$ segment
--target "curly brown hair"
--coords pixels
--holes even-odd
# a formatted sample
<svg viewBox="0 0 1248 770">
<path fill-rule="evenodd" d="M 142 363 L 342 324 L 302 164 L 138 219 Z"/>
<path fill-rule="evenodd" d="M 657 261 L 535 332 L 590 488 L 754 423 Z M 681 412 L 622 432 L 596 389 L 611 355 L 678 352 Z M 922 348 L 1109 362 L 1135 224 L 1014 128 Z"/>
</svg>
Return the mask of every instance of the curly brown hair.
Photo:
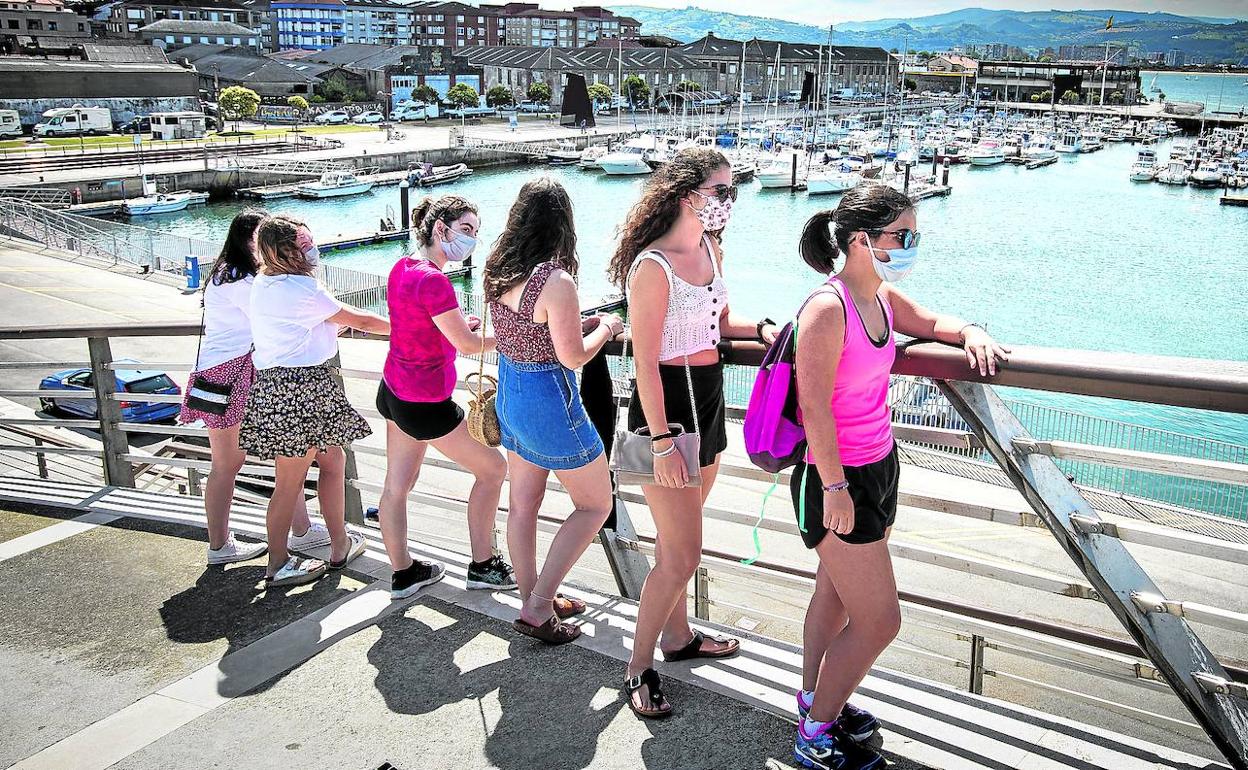
<svg viewBox="0 0 1248 770">
<path fill-rule="evenodd" d="M 297 245 L 299 228 L 307 228 L 302 220 L 283 214 L 266 217 L 257 227 L 256 237 L 262 263 L 265 273 L 271 275 L 312 275 L 314 268 Z"/>
<path fill-rule="evenodd" d="M 486 301 L 496 301 L 510 289 L 526 280 L 537 265 L 550 260 L 575 277 L 579 269 L 572 202 L 566 190 L 560 183 L 549 177 L 539 177 L 524 184 L 510 210 L 504 230 L 495 242 L 483 272 L 483 290 Z"/>
<path fill-rule="evenodd" d="M 607 269 L 609 280 L 623 291 L 634 261 L 644 248 L 667 232 L 675 223 L 680 211 L 681 199 L 703 184 L 719 169 L 730 165 L 726 157 L 718 151 L 707 148 L 689 148 L 679 152 L 668 162 L 655 171 L 646 184 L 640 200 L 633 206 L 619 230 L 619 243 Z"/>
<path fill-rule="evenodd" d="M 414 205 L 410 219 L 412 232 L 420 246 L 427 248 L 432 244 L 434 226 L 439 220 L 448 226 L 469 212 L 478 213 L 477 205 L 459 195 L 445 195 L 437 198 L 426 196 Z"/>
</svg>

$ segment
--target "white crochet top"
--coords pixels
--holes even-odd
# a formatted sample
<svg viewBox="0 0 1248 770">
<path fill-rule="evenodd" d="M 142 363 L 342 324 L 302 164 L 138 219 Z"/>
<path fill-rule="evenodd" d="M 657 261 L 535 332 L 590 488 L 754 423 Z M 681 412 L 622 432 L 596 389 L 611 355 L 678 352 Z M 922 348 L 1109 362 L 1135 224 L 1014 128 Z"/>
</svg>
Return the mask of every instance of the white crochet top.
<svg viewBox="0 0 1248 770">
<path fill-rule="evenodd" d="M 688 283 L 675 274 L 666 256 L 658 250 L 650 250 L 640 253 L 630 269 L 626 285 L 630 285 L 634 274 L 643 261 L 652 260 L 663 269 L 669 284 L 668 305 L 665 318 L 659 356 L 660 361 L 666 361 L 714 348 L 719 343 L 721 314 L 727 303 L 727 290 L 711 245 L 704 235 L 706 250 L 713 269 L 713 277 L 710 284 L 701 286 Z"/>
</svg>

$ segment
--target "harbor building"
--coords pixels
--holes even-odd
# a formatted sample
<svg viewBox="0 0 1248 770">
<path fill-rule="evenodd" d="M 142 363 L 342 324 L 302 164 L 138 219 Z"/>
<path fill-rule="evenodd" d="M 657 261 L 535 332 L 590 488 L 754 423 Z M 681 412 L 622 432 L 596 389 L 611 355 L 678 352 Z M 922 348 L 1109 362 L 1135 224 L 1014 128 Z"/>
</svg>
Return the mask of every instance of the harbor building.
<svg viewBox="0 0 1248 770">
<path fill-rule="evenodd" d="M 602 83 L 619 93 L 621 79 L 634 75 L 642 78 L 652 91 L 652 98 L 672 91 L 682 80 L 697 83 L 704 91 L 713 89 L 717 80 L 714 67 L 676 49 L 584 48 L 578 49 L 535 47 L 505 46 L 461 49 L 457 52 L 483 71 L 485 90 L 500 85 L 522 95 L 533 82 L 544 82 L 552 88 L 551 104 L 561 104 L 568 74 L 584 75 L 587 84 Z"/>
<path fill-rule="evenodd" d="M 578 6 L 569 11 L 542 10 L 536 3 L 510 3 L 500 6 L 481 6 L 494 10 L 499 16 L 505 31 L 503 44 L 512 46 L 580 48 L 592 45 L 601 40 L 622 38 L 628 40 L 637 40 L 640 36 L 640 23 L 630 17 L 621 17 L 599 6 Z"/>
<path fill-rule="evenodd" d="M 0 4 L 0 51 L 7 53 L 16 53 L 27 47 L 52 46 L 62 45 L 68 42 L 91 38 L 90 21 L 67 8 L 61 0 L 2 0 Z"/>
<path fill-rule="evenodd" d="M 193 20 L 163 19 L 138 29 L 136 33 L 141 41 L 167 51 L 173 51 L 183 47 L 196 44 L 246 47 L 254 51 L 260 49 L 261 39 L 259 30 L 252 29 L 230 22 L 220 22 Z"/>
<path fill-rule="evenodd" d="M 1090 93 L 1099 95 L 1103 81 L 1107 103 L 1111 93 L 1121 93 L 1125 104 L 1135 104 L 1141 96 L 1140 68 L 1136 66 L 1119 66 L 1111 65 L 1106 68 L 1099 63 L 1057 62 L 1018 62 L 985 60 L 980 62 L 977 81 L 979 92 L 988 98 L 1015 101 L 1029 101 L 1033 95 L 1044 95 L 1050 91 L 1057 100 L 1068 91 L 1076 91 L 1085 101 Z"/>
<path fill-rule="evenodd" d="M 1068 62 L 1103 62 L 1107 60 L 1114 65 L 1126 65 L 1130 56 L 1127 46 L 1110 44 L 1108 47 L 1104 45 L 1066 45 L 1060 46 L 1056 57 L 1059 61 Z"/>
<path fill-rule="evenodd" d="M 261 39 L 258 44 L 263 46 L 263 31 L 268 22 L 266 8 L 247 7 L 234 0 L 122 0 L 112 5 L 105 26 L 105 32 L 108 37 L 123 39 L 143 39 L 140 30 L 165 19 L 181 22 L 215 22 L 233 24 L 251 31 Z M 205 34 L 201 29 L 195 39 Z"/>
<path fill-rule="evenodd" d="M 830 90 L 853 89 L 857 92 L 884 92 L 899 80 L 899 61 L 882 48 L 849 46 L 787 43 L 756 38 L 745 42 L 722 38 L 708 32 L 704 37 L 674 50 L 710 68 L 713 75 L 708 89 L 725 93 L 748 92 L 754 100 L 802 90 L 806 73 L 831 71 Z M 745 63 L 744 79 L 739 71 L 743 58 Z"/>
<path fill-rule="evenodd" d="M 478 7 L 458 2 L 439 2 L 435 0 L 418 0 L 407 5 L 415 14 L 415 28 L 411 42 L 416 45 L 451 47 L 461 47 L 473 45 L 503 45 L 503 20 L 493 7 L 487 6 Z"/>
<path fill-rule="evenodd" d="M 927 72 L 952 73 L 967 73 L 974 74 L 978 68 L 978 62 L 974 59 L 962 55 L 949 53 L 936 55 L 926 61 Z"/>
<path fill-rule="evenodd" d="M 266 101 L 284 102 L 286 97 L 293 95 L 310 96 L 322 81 L 319 75 L 332 68 L 327 66 L 305 61 L 284 62 L 258 55 L 253 48 L 221 45 L 194 44 L 179 49 L 171 55 L 175 61 L 188 61 L 198 73 L 200 91 L 214 101 L 221 90 L 229 86 L 243 85 L 255 91 Z"/>
<path fill-rule="evenodd" d="M 366 92 L 370 100 L 380 93 L 390 94 L 391 105 L 412 97 L 413 90 L 422 85 L 428 85 L 444 97 L 453 85 L 464 83 L 483 93 L 484 74 L 481 67 L 471 62 L 466 53 L 480 48 L 473 47 L 457 50 L 444 47 L 424 46 L 384 46 L 361 44 L 348 44 L 309 54 L 291 62 L 289 66 L 321 65 L 314 74 L 322 80 L 346 78 L 349 84 Z"/>
</svg>

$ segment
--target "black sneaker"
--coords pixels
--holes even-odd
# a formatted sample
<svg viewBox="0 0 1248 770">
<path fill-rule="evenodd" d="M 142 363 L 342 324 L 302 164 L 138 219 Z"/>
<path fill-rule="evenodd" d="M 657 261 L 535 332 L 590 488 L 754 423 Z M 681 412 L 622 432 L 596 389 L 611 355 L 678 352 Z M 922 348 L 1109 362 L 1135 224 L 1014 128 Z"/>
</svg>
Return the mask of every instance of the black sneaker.
<svg viewBox="0 0 1248 770">
<path fill-rule="evenodd" d="M 411 566 L 405 569 L 392 572 L 391 595 L 392 600 L 403 599 L 415 594 L 420 588 L 437 582 L 443 578 L 445 573 L 443 565 L 437 563 L 414 560 Z"/>
<path fill-rule="evenodd" d="M 850 738 L 859 743 L 865 742 L 871 738 L 874 733 L 880 729 L 880 723 L 872 714 L 865 710 L 848 703 L 847 702 L 837 721 L 843 730 Z"/>
<path fill-rule="evenodd" d="M 492 590 L 509 590 L 517 588 L 512 567 L 497 554 L 484 561 L 480 562 L 470 562 L 467 573 L 466 585 L 467 589 Z"/>
</svg>

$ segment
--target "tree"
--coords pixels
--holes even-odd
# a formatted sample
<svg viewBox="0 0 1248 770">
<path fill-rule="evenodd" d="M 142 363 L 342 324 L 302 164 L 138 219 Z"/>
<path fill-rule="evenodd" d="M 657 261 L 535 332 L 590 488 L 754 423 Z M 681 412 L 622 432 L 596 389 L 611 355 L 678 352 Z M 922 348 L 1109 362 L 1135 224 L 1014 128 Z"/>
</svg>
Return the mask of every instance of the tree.
<svg viewBox="0 0 1248 770">
<path fill-rule="evenodd" d="M 684 93 L 701 91 L 702 87 L 699 83 L 682 79 L 673 89 L 675 91 Z"/>
<path fill-rule="evenodd" d="M 898 48 L 894 47 L 889 50 L 890 55 L 891 54 L 899 54 L 900 52 Z"/>
<path fill-rule="evenodd" d="M 310 105 L 304 97 L 297 95 L 293 95 L 287 98 L 286 103 L 293 110 L 295 118 L 295 125 L 294 130 L 298 131 L 300 119 Z"/>
<path fill-rule="evenodd" d="M 909 78 L 905 78 L 903 83 L 904 87 L 907 91 L 917 91 L 917 82 L 913 79 Z"/>
<path fill-rule="evenodd" d="M 1114 91 L 1109 96 L 1109 104 L 1120 105 L 1125 103 L 1125 95 L 1120 91 Z"/>
<path fill-rule="evenodd" d="M 260 96 L 254 91 L 242 86 L 231 86 L 221 90 L 218 101 L 219 107 L 223 119 L 232 120 L 235 124 L 235 131 L 237 131 L 239 121 L 256 116 L 260 102 Z"/>
<path fill-rule="evenodd" d="M 446 100 L 457 107 L 463 108 L 479 106 L 479 96 L 476 90 L 465 83 L 458 83 L 447 91 Z"/>
<path fill-rule="evenodd" d="M 635 106 L 641 103 L 645 103 L 649 99 L 651 90 L 643 78 L 636 75 L 630 75 L 623 80 L 624 93 L 627 94 L 630 105 Z"/>
<path fill-rule="evenodd" d="M 610 105 L 615 94 L 608 85 L 601 83 L 596 83 L 588 87 L 588 95 L 593 102 Z"/>
<path fill-rule="evenodd" d="M 486 95 L 486 101 L 488 106 L 496 108 L 510 106 L 515 103 L 514 95 L 510 89 L 502 85 L 497 85 L 489 89 Z"/>
<path fill-rule="evenodd" d="M 1043 63 L 1051 63 L 1055 61 L 1055 59 L 1052 55 L 1044 54 L 1039 57 L 1037 61 Z"/>
<path fill-rule="evenodd" d="M 1040 102 L 1046 103 L 1051 101 L 1053 96 L 1053 91 L 1045 89 L 1047 90 L 1042 91 L 1035 95 L 1039 99 L 1033 99 Z"/>
<path fill-rule="evenodd" d="M 436 89 L 426 84 L 422 84 L 413 89 L 411 99 L 423 102 L 427 104 L 435 104 L 439 102 L 440 97 Z"/>
<path fill-rule="evenodd" d="M 1072 89 L 1066 91 L 1060 98 L 1060 102 L 1064 104 L 1077 104 L 1081 101 L 1081 97 L 1078 91 Z"/>
<path fill-rule="evenodd" d="M 552 95 L 551 87 L 545 83 L 540 81 L 536 81 L 530 84 L 526 92 L 526 96 L 528 100 L 539 103 L 549 103 Z"/>
</svg>

